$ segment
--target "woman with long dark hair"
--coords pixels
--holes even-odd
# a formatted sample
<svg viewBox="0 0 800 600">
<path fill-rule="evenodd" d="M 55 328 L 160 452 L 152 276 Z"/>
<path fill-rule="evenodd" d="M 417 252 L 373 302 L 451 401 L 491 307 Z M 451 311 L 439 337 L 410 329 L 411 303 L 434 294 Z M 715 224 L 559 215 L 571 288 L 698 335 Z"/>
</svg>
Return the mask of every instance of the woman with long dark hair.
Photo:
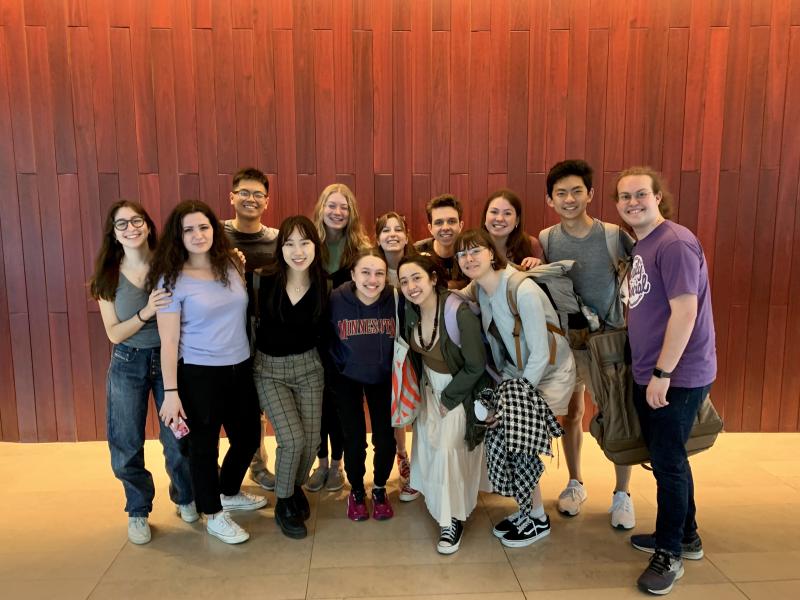
<svg viewBox="0 0 800 600">
<path fill-rule="evenodd" d="M 161 408 L 164 398 L 160 359 L 160 341 L 155 320 L 156 310 L 170 303 L 170 294 L 162 288 L 153 289 L 149 294 L 144 288 L 157 235 L 155 224 L 142 206 L 135 201 L 121 200 L 111 206 L 105 219 L 103 237 L 90 284 L 91 296 L 97 300 L 108 339 L 114 344 L 106 381 L 106 403 L 107 433 L 113 472 L 123 484 L 126 498 L 126 511 L 129 515 L 128 536 L 130 541 L 137 544 L 147 543 L 152 539 L 147 517 L 151 511 L 155 492 L 152 474 L 145 468 L 144 457 L 145 430 L 149 396 L 152 391 L 157 410 Z M 161 423 L 159 437 L 164 450 L 166 468 L 171 482 L 169 492 L 180 516 L 188 523 L 199 519 L 194 504 L 188 461 L 184 442 L 177 440 L 169 428 Z"/>
<path fill-rule="evenodd" d="M 266 505 L 266 499 L 241 491 L 241 483 L 260 441 L 260 413 L 252 372 L 246 328 L 247 293 L 240 263 L 232 255 L 220 221 L 207 205 L 198 201 L 184 201 L 177 205 L 167 219 L 163 236 L 157 247 L 148 279 L 149 288 L 163 287 L 172 293 L 171 303 L 159 309 L 157 318 L 162 344 L 161 362 L 166 397 L 159 413 L 166 426 L 185 419 L 188 425 L 191 468 L 197 510 L 207 516 L 207 532 L 228 544 L 242 543 L 250 535 L 230 518 L 228 511 L 254 510 Z M 223 425 L 227 434 L 230 447 L 218 469 L 219 433 Z"/>
<path fill-rule="evenodd" d="M 322 266 L 319 237 L 312 222 L 306 216 L 292 216 L 282 221 L 277 238 L 277 259 L 273 266 L 264 269 L 259 279 L 258 314 L 254 376 L 261 406 L 274 428 L 277 442 L 276 461 L 276 496 L 275 519 L 285 536 L 299 539 L 308 535 L 304 521 L 310 517 L 309 503 L 301 487 L 306 480 L 314 460 L 319 441 L 324 373 L 318 350 L 328 295 L 327 277 Z"/>
<path fill-rule="evenodd" d="M 543 249 L 537 238 L 526 233 L 524 228 L 522 203 L 520 199 L 513 191 L 506 189 L 500 189 L 490 194 L 485 203 L 481 220 L 481 228 L 491 236 L 495 248 L 499 254 L 508 260 L 526 269 L 531 268 L 541 263 L 544 257 Z"/>
</svg>

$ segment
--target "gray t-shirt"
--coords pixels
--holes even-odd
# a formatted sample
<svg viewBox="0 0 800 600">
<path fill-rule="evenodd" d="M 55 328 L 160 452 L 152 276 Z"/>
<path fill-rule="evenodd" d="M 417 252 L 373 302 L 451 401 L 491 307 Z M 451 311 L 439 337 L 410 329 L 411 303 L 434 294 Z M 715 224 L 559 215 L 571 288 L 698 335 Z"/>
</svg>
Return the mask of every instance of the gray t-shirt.
<svg viewBox="0 0 800 600">
<path fill-rule="evenodd" d="M 167 313 L 180 312 L 181 323 L 178 357 L 190 364 L 209 366 L 225 366 L 238 364 L 249 358 L 250 352 L 246 329 L 246 313 L 248 298 L 244 283 L 236 270 L 229 267 L 229 287 L 217 281 L 203 280 L 180 274 L 172 291 L 171 304 L 158 310 Z"/>
<path fill-rule="evenodd" d="M 234 228 L 232 220 L 226 220 L 224 224 L 224 231 L 233 248 L 237 248 L 246 256 L 245 268 L 249 273 L 270 263 L 275 256 L 278 230 L 264 225 L 258 233 L 245 233 Z"/>
<path fill-rule="evenodd" d="M 116 315 L 120 322 L 125 321 L 133 317 L 138 311 L 146 306 L 148 302 L 149 294 L 143 289 L 137 287 L 132 283 L 120 271 L 118 284 L 114 301 L 114 307 Z M 134 348 L 145 349 L 156 348 L 160 346 L 160 340 L 155 317 L 142 326 L 140 330 L 122 342 L 126 345 Z"/>
<path fill-rule="evenodd" d="M 615 266 L 608 251 L 603 222 L 594 218 L 594 223 L 588 235 L 582 238 L 577 238 L 566 233 L 560 224 L 550 229 L 546 243 L 548 263 L 563 260 L 572 260 L 576 263 L 567 275 L 573 280 L 574 289 L 586 305 L 593 309 L 602 321 L 611 307 L 611 311 L 607 320 L 607 325 L 616 329 L 625 325 L 621 302 L 616 301 L 615 296 L 617 285 Z M 619 244 L 619 256 L 628 256 L 633 245 L 633 239 L 625 232 L 620 229 Z"/>
</svg>

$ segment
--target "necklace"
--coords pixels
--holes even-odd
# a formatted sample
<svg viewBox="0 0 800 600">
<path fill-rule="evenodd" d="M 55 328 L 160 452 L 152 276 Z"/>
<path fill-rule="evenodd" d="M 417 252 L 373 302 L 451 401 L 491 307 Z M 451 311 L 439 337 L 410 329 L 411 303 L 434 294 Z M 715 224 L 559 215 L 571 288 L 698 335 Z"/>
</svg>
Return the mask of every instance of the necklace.
<svg viewBox="0 0 800 600">
<path fill-rule="evenodd" d="M 428 352 L 432 349 L 437 336 L 438 328 L 439 304 L 439 296 L 437 293 L 436 300 L 436 310 L 434 318 L 431 338 L 428 344 L 425 343 L 422 331 L 422 319 L 420 314 L 417 331 L 421 347 L 422 347 L 423 351 Z"/>
</svg>

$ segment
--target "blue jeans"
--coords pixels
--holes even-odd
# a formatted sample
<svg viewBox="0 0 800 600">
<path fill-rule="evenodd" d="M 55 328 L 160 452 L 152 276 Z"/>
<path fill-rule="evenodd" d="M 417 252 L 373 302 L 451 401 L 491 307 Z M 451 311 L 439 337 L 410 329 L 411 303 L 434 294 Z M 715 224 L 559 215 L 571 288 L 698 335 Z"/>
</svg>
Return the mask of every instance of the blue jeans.
<svg viewBox="0 0 800 600">
<path fill-rule="evenodd" d="M 652 466 L 657 485 L 656 548 L 665 550 L 676 556 L 681 555 L 681 542 L 693 540 L 697 535 L 696 513 L 693 478 L 685 447 L 700 406 L 712 386 L 693 388 L 670 387 L 667 393 L 668 406 L 654 410 L 646 403 L 646 387 L 635 383 L 633 399 L 638 414 L 644 440 L 650 452 Z"/>
<path fill-rule="evenodd" d="M 157 410 L 161 407 L 164 397 L 159 348 L 139 349 L 121 344 L 114 346 L 106 380 L 107 402 L 107 433 L 113 472 L 123 484 L 126 497 L 126 512 L 131 516 L 147 516 L 152 510 L 152 504 L 155 493 L 152 475 L 144 466 L 144 443 L 149 394 L 152 390 Z M 171 500 L 177 504 L 187 504 L 193 501 L 193 495 L 186 444 L 184 440 L 176 440 L 171 430 L 160 421 L 160 439 L 164 452 L 166 468 L 171 481 L 169 491 Z"/>
</svg>

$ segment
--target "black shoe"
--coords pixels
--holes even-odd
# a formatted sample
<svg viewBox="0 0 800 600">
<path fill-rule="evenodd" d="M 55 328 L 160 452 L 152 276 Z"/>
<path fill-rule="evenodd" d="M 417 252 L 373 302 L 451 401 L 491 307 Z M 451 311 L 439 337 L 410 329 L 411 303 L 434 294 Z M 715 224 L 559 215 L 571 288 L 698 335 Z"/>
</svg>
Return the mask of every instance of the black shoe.
<svg viewBox="0 0 800 600">
<path fill-rule="evenodd" d="M 504 537 L 508 533 L 516 528 L 516 522 L 520 516 L 520 512 L 516 512 L 501 521 L 494 527 L 492 532 L 495 537 L 500 538 Z"/>
<path fill-rule="evenodd" d="M 301 539 L 307 537 L 307 529 L 291 498 L 278 498 L 275 507 L 275 519 L 283 534 L 294 539 Z"/>
<path fill-rule="evenodd" d="M 681 557 L 690 560 L 699 560 L 703 558 L 704 554 L 701 538 L 697 535 L 693 540 L 681 542 Z M 652 554 L 656 551 L 656 540 L 655 533 L 652 534 L 642 534 L 632 535 L 630 539 L 632 546 L 637 549 Z"/>
<path fill-rule="evenodd" d="M 294 492 L 292 499 L 297 510 L 304 522 L 310 518 L 310 506 L 308 500 L 303 491 L 301 486 L 295 485 L 294 488 Z"/>
<path fill-rule="evenodd" d="M 459 549 L 461 541 L 463 537 L 463 523 L 457 519 L 453 518 L 450 526 L 441 528 L 441 532 L 437 547 L 437 551 L 441 554 L 447 555 L 455 553 Z"/>
<path fill-rule="evenodd" d="M 638 579 L 637 584 L 640 589 L 651 594 L 662 595 L 668 594 L 672 589 L 675 582 L 683 576 L 684 572 L 683 564 L 681 558 L 663 550 L 657 549 L 650 561 L 649 565 Z"/>
<path fill-rule="evenodd" d="M 539 520 L 532 517 L 521 519 L 513 530 L 504 535 L 500 540 L 504 546 L 514 548 L 527 546 L 549 535 L 550 531 L 550 521 L 548 516 L 545 516 L 544 520 Z"/>
</svg>

